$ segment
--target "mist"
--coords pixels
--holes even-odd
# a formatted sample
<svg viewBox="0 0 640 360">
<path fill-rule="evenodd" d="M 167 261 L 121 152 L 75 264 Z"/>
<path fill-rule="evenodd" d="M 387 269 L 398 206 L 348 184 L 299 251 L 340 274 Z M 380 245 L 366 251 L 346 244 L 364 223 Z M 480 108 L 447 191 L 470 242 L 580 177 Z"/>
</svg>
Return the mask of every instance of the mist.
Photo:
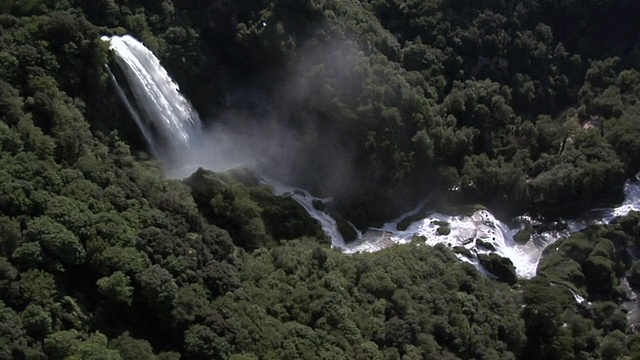
<svg viewBox="0 0 640 360">
<path fill-rule="evenodd" d="M 294 133 L 282 126 L 272 117 L 257 119 L 247 113 L 236 111 L 229 111 L 202 130 L 198 137 L 194 138 L 187 151 L 177 156 L 165 156 L 162 164 L 167 176 L 171 178 L 183 178 L 189 176 L 200 167 L 218 172 L 240 167 L 252 169 L 258 173 L 270 176 L 279 172 L 287 172 L 291 168 L 292 156 L 301 145 Z"/>
<path fill-rule="evenodd" d="M 356 101 L 362 81 L 356 70 L 357 64 L 363 57 L 354 43 L 349 41 L 342 41 L 335 43 L 319 44 L 303 47 L 279 74 L 271 75 L 229 91 L 223 98 L 210 100 L 222 104 L 214 116 L 203 117 L 204 128 L 189 144 L 189 148 L 181 154 L 169 154 L 172 149 L 166 149 L 163 164 L 167 176 L 174 178 L 184 178 L 200 167 L 216 171 L 223 171 L 237 167 L 249 168 L 260 174 L 284 183 L 307 188 L 319 196 L 347 195 L 352 189 L 358 177 L 354 168 L 353 143 L 340 143 L 337 133 L 344 131 L 335 127 L 351 126 L 347 119 L 342 119 L 335 109 L 337 102 Z"/>
</svg>

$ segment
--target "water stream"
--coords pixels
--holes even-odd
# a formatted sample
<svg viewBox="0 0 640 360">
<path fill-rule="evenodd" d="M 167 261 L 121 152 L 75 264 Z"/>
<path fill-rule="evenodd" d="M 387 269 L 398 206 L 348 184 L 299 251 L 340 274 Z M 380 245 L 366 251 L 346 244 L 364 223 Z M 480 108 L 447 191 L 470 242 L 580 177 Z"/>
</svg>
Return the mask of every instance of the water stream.
<svg viewBox="0 0 640 360">
<path fill-rule="evenodd" d="M 308 192 L 269 180 L 262 179 L 271 186 L 275 195 L 290 196 L 302 206 L 310 216 L 318 221 L 327 235 L 332 239 L 332 246 L 349 253 L 377 251 L 395 244 L 403 244 L 417 240 L 428 245 L 444 244 L 451 247 L 461 247 L 468 250 L 467 255 L 459 255 L 459 259 L 475 264 L 481 269 L 477 255 L 494 253 L 511 260 L 519 277 L 530 278 L 534 276 L 544 249 L 555 241 L 591 224 L 608 223 L 617 216 L 626 215 L 630 210 L 640 211 L 640 185 L 636 182 L 628 182 L 624 188 L 626 198 L 623 204 L 615 208 L 595 209 L 587 218 L 565 221 L 563 229 L 533 232 L 529 241 L 520 245 L 513 240 L 515 235 L 534 221 L 526 216 L 518 217 L 519 227 L 511 228 L 485 210 L 479 210 L 469 216 L 459 216 L 436 213 L 431 213 L 412 223 L 403 231 L 397 226 L 402 220 L 419 213 L 425 204 L 421 204 L 413 210 L 379 228 L 373 228 L 358 234 L 358 239 L 347 244 L 338 229 L 336 220 L 326 212 L 316 209 L 313 204 L 318 201 L 325 202 L 329 200 L 317 198 Z M 116 64 L 126 79 L 118 79 L 110 70 L 111 78 L 120 96 L 140 128 L 152 151 L 165 165 L 194 169 L 200 166 L 207 168 L 205 163 L 197 162 L 201 157 L 191 156 L 195 143 L 200 141 L 203 128 L 197 113 L 181 94 L 178 86 L 171 78 L 151 51 L 131 36 L 103 37 L 115 54 Z M 125 91 L 124 87 L 130 90 L 132 100 Z"/>
</svg>

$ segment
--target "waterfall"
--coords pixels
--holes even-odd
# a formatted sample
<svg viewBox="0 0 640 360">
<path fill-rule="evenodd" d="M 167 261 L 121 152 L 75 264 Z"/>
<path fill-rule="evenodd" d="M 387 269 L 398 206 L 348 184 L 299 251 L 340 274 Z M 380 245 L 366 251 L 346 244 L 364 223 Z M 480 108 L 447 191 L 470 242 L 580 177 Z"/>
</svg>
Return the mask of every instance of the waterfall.
<svg viewBox="0 0 640 360">
<path fill-rule="evenodd" d="M 332 239 L 332 246 L 350 254 L 361 252 L 377 251 L 395 244 L 403 244 L 416 241 L 429 245 L 443 244 L 465 250 L 457 256 L 462 260 L 473 264 L 484 272 L 477 255 L 494 253 L 511 260 L 519 277 L 530 278 L 534 276 L 543 251 L 548 246 L 559 239 L 592 224 L 608 223 L 616 217 L 625 215 L 630 211 L 640 211 L 640 186 L 637 182 L 624 184 L 626 199 L 621 206 L 609 209 L 596 209 L 597 216 L 565 222 L 563 230 L 548 230 L 533 233 L 530 240 L 524 244 L 514 242 L 514 235 L 527 226 L 527 216 L 519 217 L 521 224 L 518 228 L 510 228 L 486 210 L 477 211 L 469 216 L 454 216 L 436 213 L 431 213 L 412 223 L 403 231 L 397 226 L 405 217 L 418 215 L 427 202 L 420 203 L 417 208 L 377 229 L 370 229 L 363 233 L 358 232 L 358 239 L 347 245 L 338 229 L 336 220 L 325 212 L 314 208 L 314 202 L 327 200 L 314 197 L 307 191 L 290 187 L 262 178 L 272 188 L 275 195 L 289 195 L 305 209 L 310 216 L 318 221 L 327 235 Z M 171 169 L 182 166 L 178 173 L 185 176 L 199 166 L 214 170 L 220 170 L 214 164 L 224 163 L 223 168 L 230 168 L 229 164 L 248 164 L 240 159 L 230 159 L 238 149 L 233 147 L 224 151 L 219 144 L 207 144 L 204 140 L 202 124 L 196 112 L 180 92 L 177 84 L 173 81 L 152 52 L 130 35 L 101 38 L 110 43 L 110 49 L 114 51 L 116 63 L 126 80 L 126 87 L 122 84 L 109 68 L 109 74 L 119 95 L 139 127 L 154 154 Z M 132 99 L 127 95 L 126 88 L 130 91 Z M 213 162 L 214 157 L 222 158 Z M 575 293 L 576 301 L 581 301 Z"/>
<path fill-rule="evenodd" d="M 110 48 L 114 53 L 117 66 L 126 79 L 126 85 L 122 85 L 110 69 L 109 74 L 120 96 L 136 122 L 155 156 L 159 157 L 161 161 L 170 162 L 181 161 L 175 158 L 176 153 L 180 159 L 189 154 L 191 148 L 197 140 L 202 131 L 202 126 L 200 118 L 187 99 L 180 93 L 179 86 L 173 81 L 156 56 L 140 42 L 128 35 L 120 36 L 102 37 L 102 40 L 109 42 Z M 124 87 L 130 91 L 138 111 L 125 92 Z"/>
</svg>

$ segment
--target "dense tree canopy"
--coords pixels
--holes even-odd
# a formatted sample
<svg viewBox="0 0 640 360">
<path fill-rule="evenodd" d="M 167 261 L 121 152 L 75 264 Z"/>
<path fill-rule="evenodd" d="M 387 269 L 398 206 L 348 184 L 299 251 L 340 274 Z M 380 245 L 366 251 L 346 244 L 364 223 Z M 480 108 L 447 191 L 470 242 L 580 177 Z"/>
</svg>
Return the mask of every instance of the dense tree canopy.
<svg viewBox="0 0 640 360">
<path fill-rule="evenodd" d="M 469 264 L 459 263 L 450 248 L 409 244 L 370 254 L 345 255 L 330 249 L 320 227 L 289 197 L 276 197 L 246 169 L 215 173 L 202 168 L 181 182 L 165 178 L 108 81 L 105 66 L 112 57 L 100 35 L 132 34 L 155 52 L 205 119 L 224 124 L 227 111 L 242 113 L 248 126 L 274 121 L 303 141 L 289 157 L 288 179 L 322 196 L 334 196 L 333 212 L 361 227 L 389 219 L 436 189 L 439 203 L 451 205 L 478 203 L 506 214 L 523 211 L 565 217 L 620 200 L 623 182 L 640 171 L 640 24 L 635 20 L 640 4 L 632 0 L 560 1 L 368 0 L 155 1 L 137 0 L 5 0 L 0 3 L 0 358 L 31 359 L 340 359 L 617 359 L 640 358 L 639 320 L 626 313 L 634 291 L 640 291 L 640 216 L 635 212 L 607 226 L 591 227 L 549 247 L 533 280 L 519 280 L 507 273 L 491 281 Z M 279 157 L 262 166 L 278 168 Z M 499 265 L 503 259 L 483 259 Z"/>
</svg>

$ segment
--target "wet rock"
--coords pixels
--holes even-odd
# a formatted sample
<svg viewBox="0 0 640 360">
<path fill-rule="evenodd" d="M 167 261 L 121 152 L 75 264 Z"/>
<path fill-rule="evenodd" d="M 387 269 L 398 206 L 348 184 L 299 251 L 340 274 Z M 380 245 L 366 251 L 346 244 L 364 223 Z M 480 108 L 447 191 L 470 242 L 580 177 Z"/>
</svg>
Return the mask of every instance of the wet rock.
<svg viewBox="0 0 640 360">
<path fill-rule="evenodd" d="M 528 228 L 524 228 L 517 232 L 513 237 L 514 241 L 519 244 L 526 244 L 531 238 L 531 230 Z"/>
<path fill-rule="evenodd" d="M 400 221 L 397 225 L 397 229 L 401 231 L 403 231 L 407 229 L 411 224 L 415 222 L 423 219 L 428 216 L 428 214 L 423 212 L 419 212 L 419 213 L 409 216 L 408 216 Z"/>
<path fill-rule="evenodd" d="M 326 211 L 327 209 L 325 202 L 319 199 L 317 199 L 312 201 L 312 204 L 314 208 L 320 211 Z"/>
<path fill-rule="evenodd" d="M 472 252 L 468 249 L 464 247 L 460 246 L 455 246 L 454 248 L 453 246 L 453 251 L 458 254 L 462 255 L 472 260 L 473 256 Z"/>
<path fill-rule="evenodd" d="M 494 245 L 488 242 L 484 241 L 480 239 L 476 239 L 476 246 L 480 248 L 483 248 L 489 251 L 496 251 L 496 249 Z"/>
<path fill-rule="evenodd" d="M 445 236 L 450 234 L 451 230 L 449 225 L 443 225 L 445 226 L 440 226 L 436 231 L 438 235 L 442 235 Z"/>
<path fill-rule="evenodd" d="M 337 214 L 333 214 L 339 231 L 342 235 L 344 240 L 348 243 L 353 241 L 358 238 L 358 234 L 354 226 L 342 217 Z"/>
</svg>

